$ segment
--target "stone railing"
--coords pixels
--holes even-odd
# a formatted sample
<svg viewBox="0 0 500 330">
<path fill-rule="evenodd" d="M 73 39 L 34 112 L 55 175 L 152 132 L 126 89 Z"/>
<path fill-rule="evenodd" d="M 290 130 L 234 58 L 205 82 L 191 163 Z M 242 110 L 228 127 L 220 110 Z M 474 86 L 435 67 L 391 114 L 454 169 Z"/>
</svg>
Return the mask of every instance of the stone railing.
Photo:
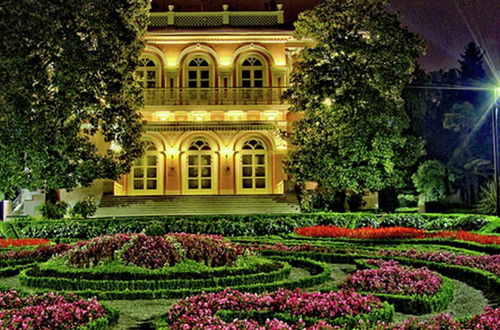
<svg viewBox="0 0 500 330">
<path fill-rule="evenodd" d="M 266 26 L 274 26 L 284 23 L 284 16 L 283 5 L 278 4 L 275 11 L 228 11 L 228 5 L 223 5 L 223 11 L 217 12 L 176 12 L 173 5 L 168 5 L 169 11 L 165 12 L 151 12 L 149 27 L 165 27 L 169 26 L 184 27 L 208 27 L 231 26 L 239 27 Z"/>
<path fill-rule="evenodd" d="M 145 105 L 149 106 L 168 105 L 260 105 L 270 105 L 283 104 L 282 95 L 286 88 L 284 87 L 266 87 L 262 88 L 152 88 L 144 90 Z"/>
</svg>

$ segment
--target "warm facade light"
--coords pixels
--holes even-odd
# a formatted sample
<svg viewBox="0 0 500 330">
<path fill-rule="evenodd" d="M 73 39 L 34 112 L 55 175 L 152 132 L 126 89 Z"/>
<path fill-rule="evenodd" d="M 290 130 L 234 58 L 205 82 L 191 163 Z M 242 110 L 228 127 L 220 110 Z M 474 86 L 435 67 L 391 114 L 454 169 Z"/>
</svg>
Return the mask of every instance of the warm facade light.
<svg viewBox="0 0 500 330">
<path fill-rule="evenodd" d="M 229 120 L 236 121 L 242 120 L 244 115 L 243 111 L 230 111 L 226 113 Z"/>
<path fill-rule="evenodd" d="M 192 118 L 196 121 L 201 121 L 206 120 L 207 117 L 207 113 L 205 112 L 192 112 Z"/>
<path fill-rule="evenodd" d="M 172 114 L 169 112 L 156 112 L 156 116 L 157 120 L 162 121 L 167 121 L 171 119 Z"/>
<path fill-rule="evenodd" d="M 168 151 L 168 156 L 169 154 L 172 159 L 174 156 L 177 152 L 175 148 L 173 147 L 169 147 L 167 153 Z"/>
<path fill-rule="evenodd" d="M 265 118 L 270 121 L 274 121 L 277 120 L 278 116 L 278 113 L 273 111 L 269 111 L 264 113 Z"/>
</svg>

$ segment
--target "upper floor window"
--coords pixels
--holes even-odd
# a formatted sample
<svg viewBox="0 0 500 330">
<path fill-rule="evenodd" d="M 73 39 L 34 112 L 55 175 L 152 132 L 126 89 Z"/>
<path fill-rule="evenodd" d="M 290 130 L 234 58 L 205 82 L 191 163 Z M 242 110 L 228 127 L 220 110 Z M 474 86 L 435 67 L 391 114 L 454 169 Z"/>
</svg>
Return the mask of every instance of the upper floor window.
<svg viewBox="0 0 500 330">
<path fill-rule="evenodd" d="M 241 67 L 241 87 L 252 88 L 256 87 L 258 88 L 264 86 L 264 66 L 262 60 L 256 57 L 248 57 L 242 62 Z"/>
<path fill-rule="evenodd" d="M 143 88 L 155 88 L 159 87 L 160 83 L 160 69 L 158 64 L 152 58 L 148 57 L 144 57 L 139 60 L 139 64 L 137 69 L 135 73 L 136 78 L 139 82 Z"/>
<path fill-rule="evenodd" d="M 195 57 L 189 61 L 187 71 L 187 86 L 190 88 L 206 88 L 210 87 L 210 81 L 211 79 L 210 74 L 210 65 L 208 61 L 202 57 Z"/>
</svg>

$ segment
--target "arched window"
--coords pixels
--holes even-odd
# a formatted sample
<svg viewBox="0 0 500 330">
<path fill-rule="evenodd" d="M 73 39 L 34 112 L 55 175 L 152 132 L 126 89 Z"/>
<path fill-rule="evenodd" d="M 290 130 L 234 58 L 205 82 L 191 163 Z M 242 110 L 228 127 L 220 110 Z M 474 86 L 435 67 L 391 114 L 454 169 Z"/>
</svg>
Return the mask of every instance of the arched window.
<svg viewBox="0 0 500 330">
<path fill-rule="evenodd" d="M 250 88 L 259 88 L 264 86 L 264 66 L 262 60 L 256 57 L 251 56 L 247 58 L 242 62 L 240 70 L 241 70 L 241 87 Z"/>
<path fill-rule="evenodd" d="M 268 187 L 268 158 L 265 144 L 260 139 L 250 139 L 243 144 L 241 155 L 241 187 L 243 191 L 252 191 L 257 192 L 266 190 Z"/>
<path fill-rule="evenodd" d="M 187 157 L 187 193 L 211 193 L 215 187 L 214 186 L 214 177 L 213 154 L 212 149 L 207 141 L 203 139 L 197 139 L 192 142 L 188 148 Z"/>
<path fill-rule="evenodd" d="M 206 88 L 210 87 L 211 83 L 210 70 L 210 65 L 208 61 L 202 57 L 195 57 L 189 61 L 187 69 L 187 87 L 192 88 Z"/>
<path fill-rule="evenodd" d="M 149 57 L 142 57 L 139 61 L 138 67 L 135 73 L 135 76 L 143 88 L 155 88 L 160 87 L 160 68 L 156 61 Z"/>
</svg>

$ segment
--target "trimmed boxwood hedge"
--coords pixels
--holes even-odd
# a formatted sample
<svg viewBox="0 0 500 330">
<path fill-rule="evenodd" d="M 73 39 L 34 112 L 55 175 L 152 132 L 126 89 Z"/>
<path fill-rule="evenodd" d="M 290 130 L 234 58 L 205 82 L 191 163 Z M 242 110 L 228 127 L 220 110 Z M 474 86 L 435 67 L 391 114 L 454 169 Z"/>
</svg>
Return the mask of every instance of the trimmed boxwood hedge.
<svg viewBox="0 0 500 330">
<path fill-rule="evenodd" d="M 228 286 L 238 286 L 256 283 L 269 283 L 283 280 L 289 276 L 291 271 L 291 266 L 287 263 L 283 263 L 279 269 L 266 273 L 245 274 L 236 276 L 216 277 L 212 277 L 200 279 L 174 279 L 138 280 L 93 280 L 77 278 L 59 277 L 57 273 L 50 276 L 36 267 L 20 272 L 19 279 L 21 284 L 32 287 L 45 288 L 56 290 L 96 290 L 111 291 L 134 290 L 151 290 L 168 289 L 185 288 L 198 289 L 211 287 Z"/>
<path fill-rule="evenodd" d="M 290 280 L 284 279 L 267 283 L 262 283 L 256 282 L 249 284 L 235 285 L 231 287 L 234 289 L 249 292 L 259 292 L 275 290 L 279 288 L 293 289 L 304 287 L 308 287 L 323 283 L 329 278 L 331 271 L 330 267 L 325 263 L 310 259 L 303 258 L 295 256 L 284 256 L 274 257 L 273 255 L 272 259 L 288 263 L 296 267 L 303 268 L 309 271 L 311 275 L 295 280 Z M 143 290 L 120 289 L 110 290 L 89 289 L 83 290 L 74 290 L 66 289 L 61 292 L 71 292 L 81 296 L 90 297 L 96 296 L 98 299 L 109 300 L 125 299 L 123 300 L 182 298 L 191 295 L 203 292 L 215 292 L 223 290 L 227 288 L 226 286 L 214 286 L 210 287 L 169 289 L 154 288 Z M 53 280 L 53 278 L 43 278 L 37 279 L 26 275 L 27 271 L 20 273 L 20 280 L 23 285 L 32 285 L 39 284 L 43 287 L 49 281 Z M 41 289 L 36 291 L 41 293 L 51 291 L 51 289 Z M 118 281 L 108 281 L 116 283 Z"/>
<path fill-rule="evenodd" d="M 265 250 L 260 254 L 273 256 L 277 255 L 284 256 L 296 256 L 304 258 L 312 258 L 329 263 L 354 263 L 354 259 L 365 258 L 391 260 L 395 260 L 402 264 L 407 265 L 420 267 L 424 266 L 441 274 L 467 283 L 472 286 L 483 290 L 486 294 L 493 304 L 500 304 L 500 297 L 497 292 L 500 292 L 500 277 L 490 272 L 474 268 L 437 262 L 400 257 L 394 257 L 367 255 L 356 255 L 310 252 L 292 252 Z"/>
<path fill-rule="evenodd" d="M 390 304 L 386 302 L 382 302 L 381 308 L 374 309 L 371 313 L 359 314 L 355 316 L 348 316 L 331 319 L 323 319 L 299 316 L 283 313 L 279 313 L 263 310 L 239 311 L 232 311 L 226 310 L 218 311 L 215 315 L 226 322 L 231 322 L 235 319 L 249 319 L 256 320 L 260 324 L 264 324 L 266 320 L 275 318 L 285 322 L 295 324 L 300 320 L 304 321 L 306 326 L 311 326 L 317 323 L 321 320 L 325 320 L 332 326 L 343 325 L 345 329 L 356 329 L 360 321 L 363 321 L 375 324 L 378 321 L 387 323 L 392 321 L 394 316 L 394 307 Z M 167 330 L 166 324 L 157 328 L 158 329 Z"/>
<path fill-rule="evenodd" d="M 0 231 L 3 236 L 11 238 L 28 238 L 41 237 L 55 239 L 86 239 L 98 236 L 120 233 L 147 232 L 152 231 L 156 234 L 171 232 L 178 232 L 216 234 L 226 236 L 251 236 L 283 234 L 292 233 L 295 228 L 307 226 L 322 225 L 332 225 L 353 228 L 369 226 L 373 227 L 388 226 L 408 226 L 421 227 L 432 226 L 432 229 L 455 230 L 464 229 L 468 230 L 486 228 L 492 222 L 498 221 L 498 217 L 466 214 L 385 214 L 363 213 L 302 213 L 300 214 L 278 215 L 188 216 L 180 217 L 176 216 L 152 217 L 81 219 L 51 220 L 40 220 L 36 221 L 20 220 L 0 222 Z"/>
</svg>

